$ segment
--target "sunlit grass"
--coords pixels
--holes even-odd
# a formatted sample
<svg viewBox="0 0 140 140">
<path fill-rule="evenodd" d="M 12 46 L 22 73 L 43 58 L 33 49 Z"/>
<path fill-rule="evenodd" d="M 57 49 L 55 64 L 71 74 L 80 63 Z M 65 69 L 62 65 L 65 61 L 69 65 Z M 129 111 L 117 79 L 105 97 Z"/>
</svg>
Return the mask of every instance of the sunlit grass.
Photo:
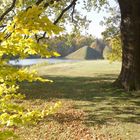
<svg viewBox="0 0 140 140">
<path fill-rule="evenodd" d="M 21 128 L 16 130 L 23 139 L 40 140 L 56 140 L 54 139 L 63 140 L 79 140 L 83 138 L 85 140 L 89 139 L 89 140 L 97 137 L 101 140 L 109 140 L 107 139 L 116 140 L 138 140 L 140 137 L 140 96 L 140 92 L 132 92 L 127 93 L 120 89 L 118 89 L 112 86 L 112 82 L 115 80 L 119 73 L 121 64 L 117 62 L 111 64 L 106 61 L 80 61 L 82 62 L 69 63 L 65 63 L 50 65 L 42 65 L 34 67 L 38 71 L 41 76 L 54 80 L 54 83 L 47 84 L 38 82 L 30 83 L 25 83 L 27 82 L 21 84 L 22 90 L 27 96 L 27 99 L 24 104 L 29 107 L 33 107 L 42 108 L 48 104 L 52 104 L 56 101 L 60 100 L 63 105 L 61 109 L 53 116 L 47 118 L 35 126 L 30 126 L 26 128 Z"/>
<path fill-rule="evenodd" d="M 36 66 L 36 65 L 31 67 L 31 69 L 35 69 L 37 70 L 39 75 L 43 76 L 43 75 L 64 76 L 68 76 L 73 77 L 77 76 L 81 77 L 84 76 L 88 77 L 92 77 L 103 74 L 118 74 L 120 70 L 121 64 L 122 63 L 116 62 L 110 63 L 109 61 L 105 60 L 91 60 L 87 61 L 82 61 L 78 62 L 64 63 L 52 64 L 48 66 L 49 65 L 42 65 Z"/>
</svg>

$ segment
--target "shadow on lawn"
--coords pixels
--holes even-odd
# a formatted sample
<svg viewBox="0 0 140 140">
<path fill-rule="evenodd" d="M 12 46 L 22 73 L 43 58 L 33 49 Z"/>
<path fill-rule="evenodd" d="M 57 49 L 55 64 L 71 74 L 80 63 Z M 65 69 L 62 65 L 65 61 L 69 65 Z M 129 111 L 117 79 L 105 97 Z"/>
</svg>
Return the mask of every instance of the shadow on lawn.
<svg viewBox="0 0 140 140">
<path fill-rule="evenodd" d="M 115 121 L 127 122 L 138 123 L 140 122 L 140 93 L 136 93 L 132 92 L 127 93 L 120 89 L 118 89 L 112 86 L 112 81 L 115 80 L 116 75 L 101 75 L 97 77 L 48 77 L 53 80 L 54 80 L 54 83 L 49 83 L 49 84 L 37 82 L 31 83 L 26 83 L 22 84 L 22 89 L 25 94 L 26 94 L 28 100 L 29 99 L 41 99 L 45 100 L 56 99 L 69 99 L 75 101 L 75 108 L 82 109 L 86 112 L 87 112 L 87 117 L 86 115 L 85 121 L 88 126 L 91 126 L 95 124 L 102 124 L 111 123 Z"/>
</svg>

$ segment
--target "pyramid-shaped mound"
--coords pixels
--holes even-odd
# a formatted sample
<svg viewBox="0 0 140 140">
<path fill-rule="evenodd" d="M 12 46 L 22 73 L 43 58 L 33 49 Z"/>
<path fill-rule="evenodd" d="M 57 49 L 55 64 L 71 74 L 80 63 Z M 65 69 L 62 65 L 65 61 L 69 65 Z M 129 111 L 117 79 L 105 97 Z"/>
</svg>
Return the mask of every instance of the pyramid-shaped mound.
<svg viewBox="0 0 140 140">
<path fill-rule="evenodd" d="M 103 59 L 102 58 L 102 57 L 100 53 L 96 50 L 90 47 L 86 46 L 83 47 L 72 53 L 67 56 L 66 57 L 66 58 L 71 59 L 86 60 Z"/>
<path fill-rule="evenodd" d="M 89 46 L 92 48 L 93 48 L 101 54 L 103 54 L 103 51 L 106 45 L 103 41 L 104 40 L 98 39 L 96 39 L 95 42 L 94 42 Z"/>
</svg>

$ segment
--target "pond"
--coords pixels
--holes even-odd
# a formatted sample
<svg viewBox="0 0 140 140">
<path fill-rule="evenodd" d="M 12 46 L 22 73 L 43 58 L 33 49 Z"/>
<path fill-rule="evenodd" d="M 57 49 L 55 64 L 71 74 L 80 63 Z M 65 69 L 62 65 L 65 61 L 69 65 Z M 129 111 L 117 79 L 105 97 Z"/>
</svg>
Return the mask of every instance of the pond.
<svg viewBox="0 0 140 140">
<path fill-rule="evenodd" d="M 45 59 L 41 58 L 37 58 L 35 59 L 30 59 L 16 60 L 11 60 L 10 59 L 9 64 L 13 65 L 24 66 L 34 65 L 35 64 L 46 63 L 51 64 L 60 63 L 64 62 L 62 63 L 69 62 L 76 62 L 81 60 L 76 60 L 66 59 L 52 58 L 47 59 L 43 58 Z"/>
</svg>

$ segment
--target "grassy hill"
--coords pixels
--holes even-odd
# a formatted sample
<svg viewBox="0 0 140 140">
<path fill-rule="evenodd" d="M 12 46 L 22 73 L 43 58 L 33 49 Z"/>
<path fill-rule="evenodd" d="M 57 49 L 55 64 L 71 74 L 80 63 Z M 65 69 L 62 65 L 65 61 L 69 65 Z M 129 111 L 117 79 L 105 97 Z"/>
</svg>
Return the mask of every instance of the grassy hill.
<svg viewBox="0 0 140 140">
<path fill-rule="evenodd" d="M 42 121 L 35 126 L 22 127 L 15 130 L 22 139 L 27 140 L 78 140 L 82 139 L 85 140 L 92 140 L 96 139 L 101 140 L 139 140 L 140 136 L 140 107 L 139 109 L 140 101 L 140 96 L 139 92 L 130 92 L 128 93 L 120 89 L 116 88 L 112 86 L 112 82 L 115 80 L 119 73 L 121 64 L 117 62 L 111 64 L 107 61 L 102 60 L 98 61 L 82 61 L 71 63 L 62 63 L 50 65 L 45 65 L 45 64 L 33 66 L 29 69 L 36 69 L 41 76 L 54 80 L 54 83 L 49 83 L 51 84 L 37 82 L 31 83 L 25 83 L 27 82 L 21 84 L 22 92 L 27 95 L 27 99 L 24 103 L 26 107 L 33 108 L 44 108 L 44 106 L 55 103 L 57 101 L 62 101 L 62 108 L 54 115 L 49 116 L 43 121 Z"/>
<path fill-rule="evenodd" d="M 92 60 L 101 59 L 102 57 L 102 55 L 96 50 L 90 47 L 86 46 L 85 46 L 72 53 L 67 56 L 66 57 L 66 58 L 71 59 L 88 60 Z"/>
</svg>

